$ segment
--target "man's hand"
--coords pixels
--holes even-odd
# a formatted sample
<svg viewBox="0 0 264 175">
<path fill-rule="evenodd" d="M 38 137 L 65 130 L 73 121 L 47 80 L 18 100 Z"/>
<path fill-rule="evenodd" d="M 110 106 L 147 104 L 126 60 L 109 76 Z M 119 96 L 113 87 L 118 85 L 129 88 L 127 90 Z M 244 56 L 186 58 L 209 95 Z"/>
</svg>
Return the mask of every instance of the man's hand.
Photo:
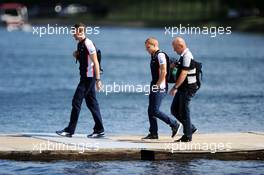
<svg viewBox="0 0 264 175">
<path fill-rule="evenodd" d="M 161 83 L 159 82 L 157 82 L 156 86 L 159 90 L 160 88 Z"/>
<path fill-rule="evenodd" d="M 170 66 L 170 68 L 175 68 L 176 67 L 175 63 L 171 63 Z"/>
<path fill-rule="evenodd" d="M 73 53 L 73 57 L 77 59 L 78 53 L 78 51 L 74 51 Z"/>
<path fill-rule="evenodd" d="M 102 85 L 101 80 L 97 80 L 96 83 L 96 87 L 97 91 L 100 91 L 102 89 Z"/>
<path fill-rule="evenodd" d="M 171 96 L 175 96 L 176 92 L 177 94 L 177 89 L 173 88 L 172 88 L 169 93 Z"/>
</svg>

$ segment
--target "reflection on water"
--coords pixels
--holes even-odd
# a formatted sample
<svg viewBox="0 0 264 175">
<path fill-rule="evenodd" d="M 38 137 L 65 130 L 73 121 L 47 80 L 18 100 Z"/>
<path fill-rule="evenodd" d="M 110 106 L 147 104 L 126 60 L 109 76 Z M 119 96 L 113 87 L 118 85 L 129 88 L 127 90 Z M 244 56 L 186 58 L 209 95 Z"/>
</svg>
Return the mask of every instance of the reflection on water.
<svg viewBox="0 0 264 175">
<path fill-rule="evenodd" d="M 69 174 L 91 174 L 95 175 L 100 174 L 108 175 L 125 174 L 136 174 L 134 175 L 143 174 L 151 174 L 158 175 L 166 173 L 166 174 L 185 175 L 196 174 L 194 175 L 213 174 L 252 174 L 256 175 L 261 174 L 264 170 L 264 161 L 228 161 L 208 160 L 198 159 L 200 160 L 184 161 L 116 161 L 88 162 L 84 161 L 80 162 L 70 162 L 66 161 L 50 162 L 24 162 L 10 161 L 0 160 L 0 174 L 16 174 L 18 173 L 22 175 L 35 174 L 48 174 L 52 175 Z"/>
</svg>

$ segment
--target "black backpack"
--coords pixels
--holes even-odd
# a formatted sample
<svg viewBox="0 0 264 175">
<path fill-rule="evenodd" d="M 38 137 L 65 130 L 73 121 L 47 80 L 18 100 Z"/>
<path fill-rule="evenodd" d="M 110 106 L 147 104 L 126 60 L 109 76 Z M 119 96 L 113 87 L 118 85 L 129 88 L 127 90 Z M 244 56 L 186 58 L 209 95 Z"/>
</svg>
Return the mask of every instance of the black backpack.
<svg viewBox="0 0 264 175">
<path fill-rule="evenodd" d="M 166 58 L 167 67 L 167 71 L 166 78 L 167 83 L 175 83 L 177 79 L 177 72 L 178 68 L 175 67 L 171 68 L 170 65 L 173 64 L 177 64 L 177 65 L 179 64 L 177 60 L 173 58 L 171 58 L 164 52 L 160 51 L 156 53 L 156 57 L 158 54 L 159 53 L 164 53 Z"/>
<path fill-rule="evenodd" d="M 203 75 L 202 68 L 202 63 L 197 61 L 193 59 L 192 58 L 191 65 L 192 68 L 196 68 L 196 73 L 192 75 L 193 74 L 189 74 L 189 76 L 193 76 L 194 75 L 196 76 L 197 90 L 200 89 L 202 80 L 202 73 Z"/>
<path fill-rule="evenodd" d="M 171 76 L 173 75 L 171 70 L 170 66 L 173 62 L 166 53 L 162 51 L 158 51 L 155 56 L 157 57 L 158 54 L 161 53 L 165 54 L 167 67 L 166 81 L 169 83 L 175 83 L 176 79 L 176 74 L 175 76 Z M 174 80 L 175 78 L 175 82 Z"/>
</svg>

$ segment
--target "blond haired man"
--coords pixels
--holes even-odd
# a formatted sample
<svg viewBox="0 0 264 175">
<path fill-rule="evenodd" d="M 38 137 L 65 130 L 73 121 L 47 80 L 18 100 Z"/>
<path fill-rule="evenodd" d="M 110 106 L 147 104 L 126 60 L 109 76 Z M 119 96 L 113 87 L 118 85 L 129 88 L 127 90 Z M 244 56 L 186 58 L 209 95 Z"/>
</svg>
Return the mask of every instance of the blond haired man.
<svg viewBox="0 0 264 175">
<path fill-rule="evenodd" d="M 161 104 L 164 97 L 166 96 L 168 88 L 168 84 L 166 80 L 167 78 L 167 74 L 169 65 L 169 61 L 165 53 L 159 50 L 159 44 L 157 39 L 153 37 L 149 37 L 145 42 L 145 47 L 147 51 L 151 56 L 150 66 L 151 70 L 152 79 L 150 87 L 149 101 L 148 112 L 150 126 L 149 131 L 150 133 L 145 137 L 142 139 L 158 139 L 158 132 L 157 117 L 171 127 L 172 133 L 171 137 L 173 137 L 178 133 L 180 126 L 176 121 L 170 118 L 164 113 L 159 110 Z"/>
</svg>

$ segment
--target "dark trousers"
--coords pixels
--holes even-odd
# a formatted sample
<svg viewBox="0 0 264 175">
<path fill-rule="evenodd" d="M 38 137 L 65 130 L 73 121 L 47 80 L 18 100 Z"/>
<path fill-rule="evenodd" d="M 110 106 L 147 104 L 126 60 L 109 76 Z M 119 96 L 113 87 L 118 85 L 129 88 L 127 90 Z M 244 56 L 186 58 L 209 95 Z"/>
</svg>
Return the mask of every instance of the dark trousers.
<svg viewBox="0 0 264 175">
<path fill-rule="evenodd" d="M 195 128 L 195 126 L 191 123 L 190 112 L 190 101 L 194 94 L 191 93 L 186 90 L 187 91 L 183 91 L 179 90 L 178 91 L 174 97 L 173 101 L 171 105 L 171 113 L 176 117 L 178 121 L 182 123 L 184 135 L 191 139 L 192 137 L 192 132 Z"/>
<path fill-rule="evenodd" d="M 87 107 L 91 112 L 95 123 L 94 128 L 93 128 L 95 132 L 99 132 L 104 131 L 104 129 L 100 112 L 99 106 L 96 98 L 95 83 L 95 78 L 84 78 L 86 79 L 81 79 L 78 85 L 72 100 L 72 108 L 70 120 L 68 127 L 65 128 L 65 131 L 70 132 L 68 133 L 74 134 L 79 116 L 83 99 L 85 99 Z"/>
<path fill-rule="evenodd" d="M 149 96 L 149 100 L 148 113 L 150 126 L 149 131 L 151 134 L 156 135 L 158 134 L 158 130 L 157 119 L 158 118 L 163 121 L 170 126 L 173 127 L 178 125 L 176 120 L 174 120 L 170 118 L 165 114 L 159 110 L 160 106 L 161 106 L 162 100 L 166 95 L 166 92 L 150 92 Z"/>
</svg>

